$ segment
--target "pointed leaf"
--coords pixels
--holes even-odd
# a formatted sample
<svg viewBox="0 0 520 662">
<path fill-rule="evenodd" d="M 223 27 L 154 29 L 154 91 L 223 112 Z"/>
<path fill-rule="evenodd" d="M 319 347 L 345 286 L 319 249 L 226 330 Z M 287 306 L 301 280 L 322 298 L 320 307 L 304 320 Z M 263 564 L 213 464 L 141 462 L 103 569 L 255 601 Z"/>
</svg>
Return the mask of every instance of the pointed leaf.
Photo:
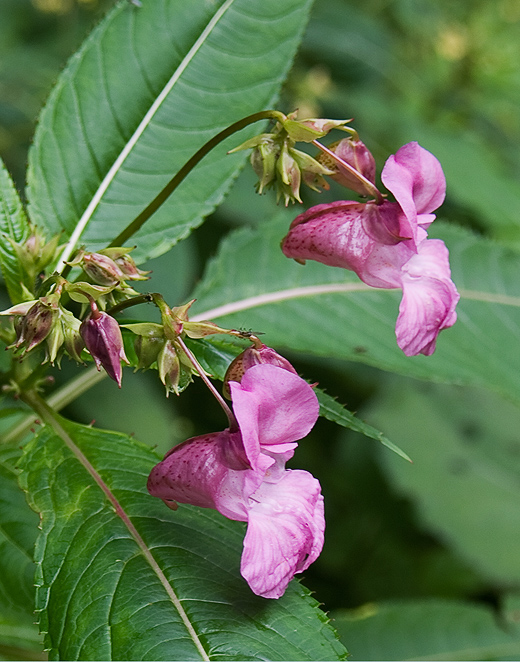
<svg viewBox="0 0 520 662">
<path fill-rule="evenodd" d="M 28 195 L 32 219 L 55 233 L 63 229 L 65 238 L 77 231 L 72 245 L 80 241 L 92 249 L 107 245 L 148 205 L 180 168 L 208 140 L 237 119 L 270 107 L 288 70 L 306 20 L 312 0 L 218 0 L 213 2 L 174 0 L 146 0 L 140 8 L 121 2 L 93 32 L 65 69 L 40 118 L 30 158 Z M 226 156 L 226 151 L 248 136 L 247 130 L 214 150 L 161 208 L 139 234 L 134 259 L 161 254 L 190 232 L 222 199 L 246 154 Z M 249 135 L 262 129 L 256 126 L 249 130 Z"/>
<path fill-rule="evenodd" d="M 27 448 L 23 463 L 23 480 L 33 507 L 42 514 L 42 531 L 36 550 L 38 569 L 37 609 L 41 610 L 41 623 L 52 658 L 121 660 L 252 659 L 344 659 L 345 652 L 316 603 L 298 582 L 293 581 L 284 597 L 276 601 L 255 597 L 238 573 L 244 526 L 227 520 L 215 512 L 187 506 L 173 512 L 146 492 L 146 477 L 158 458 L 149 448 L 124 435 L 92 429 L 55 418 L 53 429 L 45 428 Z"/>
<path fill-rule="evenodd" d="M 287 231 L 287 223 L 276 219 L 255 230 L 243 229 L 228 237 L 191 298 L 197 298 L 191 319 L 212 319 L 229 328 L 250 327 L 265 333 L 264 342 L 281 349 L 285 347 L 318 355 L 361 361 L 380 368 L 424 379 L 489 386 L 520 401 L 520 297 L 518 287 L 520 255 L 460 229 L 436 223 L 430 234 L 444 238 L 450 251 L 453 278 L 461 293 L 457 322 L 454 327 L 441 333 L 434 356 L 406 357 L 395 344 L 395 325 L 400 297 L 400 291 L 375 289 L 364 284 L 351 272 L 309 261 L 303 266 L 285 258 L 278 245 Z"/>
<path fill-rule="evenodd" d="M 366 423 L 357 417 L 334 398 L 320 389 L 315 389 L 316 394 L 320 405 L 320 415 L 327 419 L 336 423 L 344 427 L 360 433 L 367 437 L 377 440 L 385 446 L 404 459 L 411 462 L 409 456 L 396 445 L 385 437 L 383 433 L 372 426 Z"/>
<path fill-rule="evenodd" d="M 0 266 L 12 303 L 18 303 L 24 299 L 22 292 L 22 283 L 32 290 L 33 283 L 29 282 L 10 241 L 22 242 L 29 237 L 29 225 L 20 199 L 11 178 L 2 161 L 0 159 Z"/>
</svg>

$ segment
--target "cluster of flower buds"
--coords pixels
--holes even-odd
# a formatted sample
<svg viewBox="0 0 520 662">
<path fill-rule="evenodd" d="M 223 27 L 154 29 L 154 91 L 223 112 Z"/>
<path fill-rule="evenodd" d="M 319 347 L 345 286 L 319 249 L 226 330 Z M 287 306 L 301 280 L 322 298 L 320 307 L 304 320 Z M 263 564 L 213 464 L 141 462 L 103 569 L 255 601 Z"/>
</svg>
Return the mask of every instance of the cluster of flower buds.
<svg viewBox="0 0 520 662">
<path fill-rule="evenodd" d="M 113 305 L 127 298 L 139 294 L 125 281 L 140 281 L 148 279 L 147 272 L 139 269 L 129 254 L 134 248 L 114 247 L 94 252 L 88 252 L 82 249 L 78 251 L 73 260 L 68 262 L 68 266 L 77 266 L 81 267 L 98 294 L 97 298 L 104 296 L 100 303 L 103 306 L 109 303 Z"/>
<path fill-rule="evenodd" d="M 59 287 L 55 292 L 39 299 L 18 304 L 0 313 L 0 315 L 6 315 L 16 317 L 17 321 L 15 325 L 16 339 L 12 346 L 19 351 L 22 357 L 45 341 L 46 356 L 44 360 L 51 363 L 60 362 L 64 350 L 75 360 L 81 362 L 81 352 L 84 346 L 80 334 L 80 321 L 70 312 L 63 307 L 60 302 L 62 291 Z"/>
<path fill-rule="evenodd" d="M 6 237 L 11 244 L 13 249 L 24 272 L 27 276 L 28 282 L 34 285 L 39 274 L 43 272 L 48 265 L 53 263 L 57 256 L 59 245 L 60 234 L 56 235 L 50 240 L 46 241 L 45 237 L 37 226 L 31 225 L 28 238 L 21 242 L 15 242 L 12 238 Z"/>
<path fill-rule="evenodd" d="M 324 175 L 334 175 L 336 171 L 308 154 L 295 148 L 295 142 L 312 142 L 328 134 L 332 129 L 337 128 L 353 132 L 344 126 L 351 120 L 308 119 L 296 120 L 297 112 L 286 115 L 276 112 L 277 123 L 271 132 L 258 135 L 235 148 L 231 152 L 252 148 L 251 163 L 258 177 L 257 189 L 259 193 L 271 188 L 276 190 L 278 200 L 283 198 L 286 206 L 292 201 L 302 202 L 300 195 L 300 187 L 302 182 L 312 189 L 319 192 L 319 187 L 328 188 Z"/>
<path fill-rule="evenodd" d="M 194 299 L 183 306 L 169 308 L 161 297 L 155 297 L 155 301 L 161 312 L 161 324 L 151 323 L 142 323 L 126 324 L 122 326 L 135 334 L 134 348 L 137 356 L 137 369 L 157 368 L 160 378 L 166 389 L 167 396 L 171 391 L 177 395 L 191 382 L 193 374 L 197 374 L 198 370 L 186 353 L 182 338 L 200 339 L 213 334 L 236 334 L 236 332 L 225 329 L 209 321 L 193 322 L 189 320 L 188 313 Z"/>
</svg>

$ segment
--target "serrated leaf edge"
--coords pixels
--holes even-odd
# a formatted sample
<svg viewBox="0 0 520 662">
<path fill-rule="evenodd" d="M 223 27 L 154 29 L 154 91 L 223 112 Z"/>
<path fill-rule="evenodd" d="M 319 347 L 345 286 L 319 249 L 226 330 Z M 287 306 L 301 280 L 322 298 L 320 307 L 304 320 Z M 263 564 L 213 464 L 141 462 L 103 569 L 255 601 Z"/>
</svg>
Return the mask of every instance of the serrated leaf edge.
<svg viewBox="0 0 520 662">
<path fill-rule="evenodd" d="M 204 647 L 179 599 L 148 547 L 119 502 L 108 486 L 85 455 L 78 447 L 61 423 L 59 418 L 51 409 L 47 408 L 46 415 L 46 421 L 67 447 L 91 476 L 113 507 L 115 511 L 125 525 L 143 555 L 158 578 L 179 615 L 203 661 L 209 662 L 210 659 Z M 44 589 L 41 571 L 41 564 L 37 564 L 35 583 L 39 590 Z M 46 621 L 40 621 L 42 634 L 48 634 Z M 22 475 L 21 487 L 26 490 L 26 486 L 23 485 L 23 473 Z M 44 612 L 45 607 L 36 611 Z M 41 537 L 36 544 L 41 543 Z M 46 598 L 43 603 L 48 603 Z"/>
</svg>

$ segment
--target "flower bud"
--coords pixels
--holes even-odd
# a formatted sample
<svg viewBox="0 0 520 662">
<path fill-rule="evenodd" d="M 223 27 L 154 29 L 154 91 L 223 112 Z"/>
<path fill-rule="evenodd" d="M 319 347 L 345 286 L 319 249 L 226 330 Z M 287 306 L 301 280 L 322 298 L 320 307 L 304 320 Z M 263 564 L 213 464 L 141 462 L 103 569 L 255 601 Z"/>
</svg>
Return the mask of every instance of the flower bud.
<svg viewBox="0 0 520 662">
<path fill-rule="evenodd" d="M 125 275 L 115 262 L 108 256 L 97 253 L 84 253 L 81 262 L 81 266 L 88 275 L 96 284 L 107 287 L 112 287 L 124 281 Z"/>
<path fill-rule="evenodd" d="M 252 152 L 250 159 L 253 168 L 258 178 L 257 191 L 260 194 L 273 183 L 276 178 L 276 162 L 280 152 L 280 146 L 272 141 L 267 141 L 259 144 Z"/>
<path fill-rule="evenodd" d="M 136 336 L 134 343 L 134 347 L 138 360 L 137 369 L 145 370 L 150 368 L 157 359 L 160 351 L 165 343 L 163 326 L 153 323 L 136 323 L 134 324 L 127 324 L 123 326 L 133 332 Z"/>
<path fill-rule="evenodd" d="M 56 320 L 59 315 L 58 304 L 53 301 L 49 301 L 49 297 L 44 297 L 36 302 L 28 311 L 21 323 L 20 330 L 20 334 L 16 343 L 16 347 L 24 346 L 24 351 L 28 352 L 45 340 L 50 333 Z"/>
<path fill-rule="evenodd" d="M 166 388 L 167 394 L 172 391 L 179 394 L 179 385 L 181 373 L 181 367 L 179 358 L 176 350 L 171 341 L 167 340 L 161 349 L 158 354 L 157 361 L 159 376 Z"/>
<path fill-rule="evenodd" d="M 375 185 L 375 180 L 376 166 L 374 157 L 362 141 L 350 138 L 346 138 L 329 146 L 329 150 L 335 153 L 337 157 L 360 173 L 369 183 Z M 331 176 L 336 182 L 362 195 L 373 195 L 373 191 L 361 178 L 357 178 L 350 170 L 326 154 L 318 156 L 319 162 L 334 172 Z"/>
<path fill-rule="evenodd" d="M 81 357 L 81 353 L 84 347 L 84 343 L 80 333 L 81 322 L 68 311 L 63 309 L 61 312 L 61 320 L 64 337 L 64 344 L 65 350 L 71 358 L 80 363 L 84 363 Z"/>
<path fill-rule="evenodd" d="M 295 374 L 297 374 L 294 368 L 287 359 L 280 355 L 273 349 L 261 343 L 259 346 L 253 346 L 246 349 L 231 362 L 225 374 L 223 385 L 223 395 L 231 400 L 229 382 L 232 381 L 240 383 L 246 371 L 253 366 L 260 364 L 270 364 L 284 369 Z"/>
<path fill-rule="evenodd" d="M 88 350 L 92 356 L 98 369 L 102 366 L 110 377 L 116 381 L 121 388 L 122 373 L 121 360 L 129 363 L 124 351 L 121 331 L 117 322 L 113 317 L 104 312 L 100 312 L 92 301 L 91 305 L 92 311 L 90 317 L 83 321 L 80 327 L 80 333 Z"/>
<path fill-rule="evenodd" d="M 147 280 L 149 271 L 145 271 L 138 269 L 134 260 L 128 255 L 135 247 L 110 247 L 99 251 L 100 254 L 109 258 L 114 262 L 121 271 L 126 279 L 131 280 Z"/>
<path fill-rule="evenodd" d="M 46 338 L 46 361 L 49 361 L 53 366 L 59 354 L 58 353 L 64 342 L 64 334 L 61 321 L 59 321 L 53 325 L 50 332 Z M 59 365 L 61 359 L 61 355 L 58 364 Z"/>
</svg>

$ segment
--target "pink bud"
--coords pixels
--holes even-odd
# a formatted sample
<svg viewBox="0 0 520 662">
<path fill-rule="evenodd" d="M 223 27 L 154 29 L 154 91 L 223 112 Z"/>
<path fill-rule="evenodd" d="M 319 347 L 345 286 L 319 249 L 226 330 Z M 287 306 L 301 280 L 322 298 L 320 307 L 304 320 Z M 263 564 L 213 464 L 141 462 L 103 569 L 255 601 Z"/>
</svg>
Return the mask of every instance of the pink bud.
<svg viewBox="0 0 520 662">
<path fill-rule="evenodd" d="M 122 335 L 118 323 L 112 316 L 93 308 L 91 316 L 82 322 L 80 329 L 80 333 L 88 350 L 96 363 L 98 370 L 102 366 L 110 377 L 116 381 L 121 388 L 122 376 L 121 360 L 129 363 L 124 351 Z"/>
<path fill-rule="evenodd" d="M 329 149 L 335 153 L 337 157 L 353 168 L 372 184 L 375 184 L 375 180 L 376 166 L 374 158 L 371 153 L 362 141 L 346 138 L 330 146 Z M 332 163 L 332 159 L 327 158 L 325 165 L 336 172 L 331 177 L 338 183 L 362 195 L 371 195 L 372 191 L 368 189 L 361 178 L 357 178 L 348 168 L 342 167 L 342 163 L 336 162 Z M 319 159 L 323 164 L 323 157 Z"/>
<path fill-rule="evenodd" d="M 255 365 L 264 364 L 270 364 L 284 369 L 295 374 L 297 374 L 294 368 L 287 359 L 280 355 L 273 349 L 262 344 L 258 347 L 250 347 L 245 350 L 231 362 L 225 374 L 223 386 L 223 392 L 226 397 L 231 398 L 230 393 L 229 382 L 232 381 L 240 383 L 246 371 Z"/>
</svg>

